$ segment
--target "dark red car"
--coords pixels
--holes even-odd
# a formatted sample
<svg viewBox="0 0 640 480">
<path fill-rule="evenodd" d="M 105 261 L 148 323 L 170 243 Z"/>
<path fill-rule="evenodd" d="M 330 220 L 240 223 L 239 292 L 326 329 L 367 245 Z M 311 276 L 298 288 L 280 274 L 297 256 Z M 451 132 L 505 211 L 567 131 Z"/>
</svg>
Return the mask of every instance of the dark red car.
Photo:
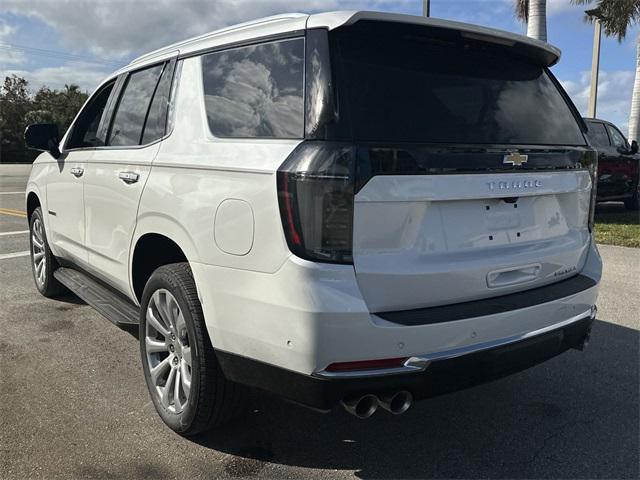
<svg viewBox="0 0 640 480">
<path fill-rule="evenodd" d="M 589 141 L 598 151 L 598 174 L 597 201 L 624 201 L 626 208 L 636 210 L 640 208 L 639 188 L 640 174 L 640 155 L 638 155 L 638 145 L 635 140 L 630 143 L 615 125 L 605 120 L 585 118 L 589 130 L 587 135 Z"/>
</svg>

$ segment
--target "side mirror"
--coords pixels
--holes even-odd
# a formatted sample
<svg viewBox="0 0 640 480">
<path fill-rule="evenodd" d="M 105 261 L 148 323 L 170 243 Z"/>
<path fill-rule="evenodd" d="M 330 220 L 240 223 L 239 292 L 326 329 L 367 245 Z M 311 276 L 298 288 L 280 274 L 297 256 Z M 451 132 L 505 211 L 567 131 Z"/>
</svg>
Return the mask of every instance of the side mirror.
<svg viewBox="0 0 640 480">
<path fill-rule="evenodd" d="M 638 143 L 636 140 L 632 140 L 631 145 L 629 152 L 630 154 L 634 155 L 637 153 L 638 153 L 639 148 Z"/>
<path fill-rule="evenodd" d="M 58 146 L 59 142 L 59 134 L 57 124 L 34 124 L 27 126 L 24 136 L 27 147 L 37 150 L 49 152 L 56 159 L 60 157 L 61 153 Z"/>
</svg>

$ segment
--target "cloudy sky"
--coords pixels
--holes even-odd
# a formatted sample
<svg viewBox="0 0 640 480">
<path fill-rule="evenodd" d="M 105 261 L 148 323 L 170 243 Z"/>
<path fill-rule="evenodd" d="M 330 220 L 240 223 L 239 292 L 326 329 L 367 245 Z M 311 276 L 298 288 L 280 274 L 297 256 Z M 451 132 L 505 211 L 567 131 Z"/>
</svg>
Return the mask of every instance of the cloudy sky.
<svg viewBox="0 0 640 480">
<path fill-rule="evenodd" d="M 105 75 L 140 54 L 179 40 L 237 23 L 272 14 L 296 11 L 308 13 L 344 9 L 360 9 L 390 11 L 411 14 L 421 14 L 422 0 L 2 0 L 0 7 L 0 78 L 13 73 L 28 78 L 33 90 L 44 84 L 55 89 L 72 82 L 91 92 Z M 582 113 L 586 113 L 589 89 L 593 27 L 583 21 L 583 7 L 572 6 L 570 0 L 548 0 L 548 40 L 563 51 L 561 62 L 553 69 Z M 627 39 L 620 43 L 615 39 L 603 39 L 601 54 L 601 73 L 599 87 L 598 116 L 616 122 L 626 133 L 635 66 L 635 43 L 639 28 L 635 27 L 628 32 Z M 524 34 L 527 29 L 514 17 L 513 0 L 431 0 L 431 16 L 489 26 Z"/>
</svg>

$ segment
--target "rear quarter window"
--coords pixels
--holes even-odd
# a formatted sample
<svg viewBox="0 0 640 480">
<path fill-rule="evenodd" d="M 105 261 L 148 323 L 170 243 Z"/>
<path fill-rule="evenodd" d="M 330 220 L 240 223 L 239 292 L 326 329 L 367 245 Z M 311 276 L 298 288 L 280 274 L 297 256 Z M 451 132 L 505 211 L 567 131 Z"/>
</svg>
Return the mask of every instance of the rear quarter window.
<svg viewBox="0 0 640 480">
<path fill-rule="evenodd" d="M 297 38 L 243 47 L 202 55 L 204 98 L 208 123 L 212 134 L 219 137 L 254 138 L 302 138 L 304 128 L 304 39 Z"/>
</svg>

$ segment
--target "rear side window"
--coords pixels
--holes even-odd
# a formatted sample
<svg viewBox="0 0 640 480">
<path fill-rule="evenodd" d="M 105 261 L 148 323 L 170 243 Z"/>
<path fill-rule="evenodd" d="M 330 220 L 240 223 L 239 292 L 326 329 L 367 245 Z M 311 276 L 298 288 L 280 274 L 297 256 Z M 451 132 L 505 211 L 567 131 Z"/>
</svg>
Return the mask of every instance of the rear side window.
<svg viewBox="0 0 640 480">
<path fill-rule="evenodd" d="M 144 129 L 142 144 L 148 144 L 163 137 L 165 133 L 173 73 L 175 66 L 175 61 L 165 65 L 155 92 L 149 111 Z"/>
<path fill-rule="evenodd" d="M 109 142 L 109 146 L 126 146 L 139 145 L 147 112 L 162 70 L 164 65 L 156 65 L 156 66 L 135 72 L 129 75 L 122 94 L 113 120 Z"/>
<path fill-rule="evenodd" d="M 435 32 L 424 27 L 359 21 L 355 26 L 337 28 L 333 33 L 332 56 L 338 59 L 337 89 L 341 109 L 349 114 L 355 140 L 466 144 L 584 145 L 585 141 L 575 115 L 547 70 L 524 57 L 514 55 L 509 49 L 502 46 Z"/>
<path fill-rule="evenodd" d="M 588 122 L 588 133 L 587 135 L 591 144 L 596 147 L 609 147 L 610 145 L 609 138 L 605 128 L 604 124 L 596 122 Z"/>
<path fill-rule="evenodd" d="M 97 92 L 85 107 L 75 123 L 70 138 L 65 147 L 69 149 L 78 148 L 96 147 L 105 145 L 106 138 L 106 134 L 103 129 L 98 133 L 99 126 L 104 123 L 103 118 L 105 114 L 107 104 L 114 87 L 115 82 L 114 80 Z"/>
<path fill-rule="evenodd" d="M 304 40 L 300 38 L 266 43 L 207 54 L 202 57 L 204 95 L 208 124 L 213 135 L 220 137 L 281 138 L 299 138 L 303 136 L 304 122 L 303 118 L 304 110 L 303 92 L 304 74 Z"/>
</svg>

